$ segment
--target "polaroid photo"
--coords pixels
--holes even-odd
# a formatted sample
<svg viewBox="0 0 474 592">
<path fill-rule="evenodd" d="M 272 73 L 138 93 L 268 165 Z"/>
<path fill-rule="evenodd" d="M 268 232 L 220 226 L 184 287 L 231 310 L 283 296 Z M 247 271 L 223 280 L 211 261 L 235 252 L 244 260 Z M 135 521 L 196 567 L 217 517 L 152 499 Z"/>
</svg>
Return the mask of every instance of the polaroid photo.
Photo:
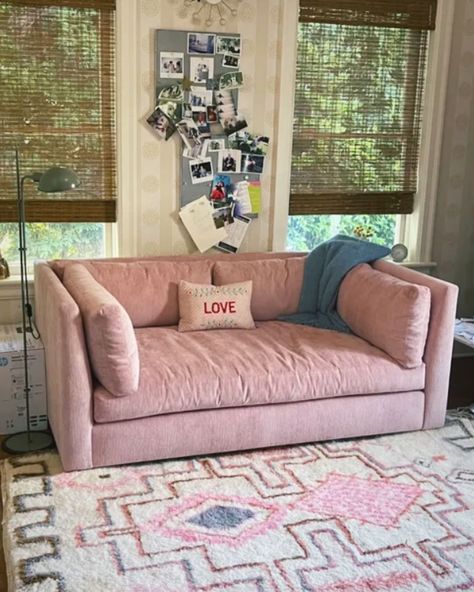
<svg viewBox="0 0 474 592">
<path fill-rule="evenodd" d="M 183 102 L 184 98 L 184 93 L 181 84 L 171 85 L 164 88 L 160 91 L 158 97 L 158 102 L 172 101 L 179 102 Z"/>
<path fill-rule="evenodd" d="M 204 150 L 204 145 L 202 144 L 194 144 L 196 145 L 191 148 L 189 148 L 185 146 L 183 150 L 183 157 L 186 158 L 196 160 L 196 159 L 200 159 L 206 156 L 207 154 Z"/>
<path fill-rule="evenodd" d="M 196 184 L 206 182 L 211 182 L 214 176 L 213 173 L 212 161 L 211 158 L 203 158 L 205 159 L 193 160 L 189 161 L 189 166 L 192 184 Z"/>
<path fill-rule="evenodd" d="M 244 128 L 248 127 L 248 124 L 243 116 L 238 113 L 232 116 L 227 116 L 221 119 L 220 122 L 223 128 L 226 135 L 228 136 Z"/>
<path fill-rule="evenodd" d="M 160 68 L 160 78 L 176 78 L 183 79 L 184 75 L 184 54 L 179 52 L 160 52 L 159 62 Z"/>
<path fill-rule="evenodd" d="M 177 130 L 172 120 L 158 107 L 157 107 L 150 116 L 146 120 L 149 125 L 153 129 L 160 139 L 168 140 L 173 134 Z"/>
<path fill-rule="evenodd" d="M 206 84 L 208 79 L 213 79 L 214 73 L 214 58 L 208 57 L 190 57 L 190 79 L 192 83 L 202 84 Z"/>
<path fill-rule="evenodd" d="M 189 102 L 192 108 L 199 107 L 205 107 L 212 104 L 213 98 L 213 92 L 203 88 L 195 86 L 191 86 L 191 90 L 189 92 Z"/>
<path fill-rule="evenodd" d="M 217 152 L 225 149 L 225 139 L 223 138 L 212 138 L 209 142 L 208 146 L 207 148 L 208 152 Z"/>
<path fill-rule="evenodd" d="M 261 174 L 263 172 L 265 157 L 253 154 L 242 154 L 241 161 L 241 173 L 257 173 Z"/>
<path fill-rule="evenodd" d="M 174 101 L 159 101 L 158 106 L 161 110 L 164 113 L 174 122 L 180 121 L 183 117 L 182 112 L 182 104 Z"/>
<path fill-rule="evenodd" d="M 195 123 L 192 119 L 184 119 L 176 124 L 176 128 L 184 144 L 187 149 L 191 150 L 197 145 L 202 145 L 199 136 L 199 131 Z"/>
<path fill-rule="evenodd" d="M 214 208 L 220 208 L 232 199 L 232 183 L 231 178 L 227 175 L 216 175 L 213 180 L 209 198 Z"/>
<path fill-rule="evenodd" d="M 243 85 L 243 74 L 239 70 L 234 72 L 230 72 L 223 74 L 219 77 L 219 90 L 227 90 L 239 88 Z"/>
<path fill-rule="evenodd" d="M 218 152 L 218 172 L 239 173 L 241 169 L 241 158 L 242 154 L 239 150 L 229 149 L 225 149 Z"/>
<path fill-rule="evenodd" d="M 205 33 L 188 33 L 187 38 L 187 48 L 189 54 L 215 54 L 216 36 L 217 35 Z"/>
<path fill-rule="evenodd" d="M 218 116 L 217 109 L 215 105 L 208 105 L 206 108 L 206 114 L 207 122 L 211 124 L 219 122 L 218 121 Z"/>
<path fill-rule="evenodd" d="M 269 137 L 261 135 L 256 136 L 244 131 L 242 132 L 238 132 L 229 136 L 229 144 L 231 148 L 239 149 L 244 153 L 248 153 L 265 156 L 268 153 Z"/>
<path fill-rule="evenodd" d="M 216 53 L 221 54 L 230 54 L 240 56 L 241 48 L 241 38 L 236 36 L 230 36 L 218 35 L 216 42 Z"/>
<path fill-rule="evenodd" d="M 222 67 L 227 68 L 239 68 L 240 66 L 240 58 L 241 57 L 230 54 L 224 54 L 222 62 Z"/>
</svg>

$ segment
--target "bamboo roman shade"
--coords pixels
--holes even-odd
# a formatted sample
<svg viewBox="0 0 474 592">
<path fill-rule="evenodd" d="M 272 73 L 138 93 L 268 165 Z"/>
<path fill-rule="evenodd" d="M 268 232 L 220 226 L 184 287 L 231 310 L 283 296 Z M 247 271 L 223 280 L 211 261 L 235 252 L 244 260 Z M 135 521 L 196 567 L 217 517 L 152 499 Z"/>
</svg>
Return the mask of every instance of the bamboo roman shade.
<svg viewBox="0 0 474 592">
<path fill-rule="evenodd" d="M 20 148 L 21 175 L 36 171 L 42 172 L 54 165 L 71 167 L 80 178 L 81 186 L 77 191 L 54 195 L 50 200 L 47 194 L 39 193 L 32 183 L 25 183 L 26 215 L 29 222 L 112 222 L 116 220 L 115 82 L 115 0 L 2 0 L 0 7 L 0 222 L 16 222 L 16 186 L 14 148 Z"/>
<path fill-rule="evenodd" d="M 412 212 L 416 190 L 423 93 L 429 30 L 434 28 L 436 13 L 436 0 L 300 0 L 300 22 L 299 26 L 290 207 L 290 214 L 380 214 Z"/>
</svg>

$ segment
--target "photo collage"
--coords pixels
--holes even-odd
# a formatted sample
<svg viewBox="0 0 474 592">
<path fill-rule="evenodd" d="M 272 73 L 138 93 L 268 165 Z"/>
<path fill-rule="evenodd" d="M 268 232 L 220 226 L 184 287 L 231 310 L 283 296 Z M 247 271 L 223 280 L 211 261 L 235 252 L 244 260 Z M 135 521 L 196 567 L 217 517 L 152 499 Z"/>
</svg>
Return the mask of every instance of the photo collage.
<svg viewBox="0 0 474 592">
<path fill-rule="evenodd" d="M 212 207 L 213 217 L 216 228 L 227 227 L 241 217 L 256 218 L 260 211 L 260 185 L 259 176 L 263 171 L 270 138 L 260 135 L 249 134 L 246 118 L 238 111 L 236 101 L 238 90 L 244 85 L 244 77 L 240 70 L 241 50 L 241 38 L 237 35 L 188 32 L 181 51 L 164 51 L 164 46 L 157 46 L 157 73 L 160 83 L 158 87 L 156 108 L 147 119 L 148 124 L 159 138 L 167 141 L 175 132 L 181 138 L 189 186 L 200 192 L 201 187 Z M 250 181 L 244 176 L 253 173 Z"/>
</svg>

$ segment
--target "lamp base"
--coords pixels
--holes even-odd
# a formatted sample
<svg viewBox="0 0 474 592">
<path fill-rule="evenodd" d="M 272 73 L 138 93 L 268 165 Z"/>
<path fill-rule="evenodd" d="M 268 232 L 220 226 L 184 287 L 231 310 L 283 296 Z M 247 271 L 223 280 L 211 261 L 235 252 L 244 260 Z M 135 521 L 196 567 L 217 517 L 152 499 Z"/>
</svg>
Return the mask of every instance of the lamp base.
<svg viewBox="0 0 474 592">
<path fill-rule="evenodd" d="M 49 433 L 40 431 L 32 431 L 30 432 L 21 432 L 10 436 L 5 439 L 2 444 L 2 447 L 5 452 L 12 454 L 19 454 L 39 451 L 51 447 L 53 444 L 53 438 Z"/>
</svg>

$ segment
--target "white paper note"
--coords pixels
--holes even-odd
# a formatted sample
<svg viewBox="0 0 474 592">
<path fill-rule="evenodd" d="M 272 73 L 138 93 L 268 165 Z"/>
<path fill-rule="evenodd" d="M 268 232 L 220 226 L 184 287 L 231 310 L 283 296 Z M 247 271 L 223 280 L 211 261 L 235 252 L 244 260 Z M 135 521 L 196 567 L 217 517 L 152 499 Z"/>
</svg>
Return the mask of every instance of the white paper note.
<svg viewBox="0 0 474 592">
<path fill-rule="evenodd" d="M 203 196 L 198 199 L 186 205 L 180 210 L 179 215 L 184 225 L 201 253 L 206 251 L 227 237 L 225 228 L 216 228 L 213 217 L 213 208 L 206 196 Z"/>
</svg>

